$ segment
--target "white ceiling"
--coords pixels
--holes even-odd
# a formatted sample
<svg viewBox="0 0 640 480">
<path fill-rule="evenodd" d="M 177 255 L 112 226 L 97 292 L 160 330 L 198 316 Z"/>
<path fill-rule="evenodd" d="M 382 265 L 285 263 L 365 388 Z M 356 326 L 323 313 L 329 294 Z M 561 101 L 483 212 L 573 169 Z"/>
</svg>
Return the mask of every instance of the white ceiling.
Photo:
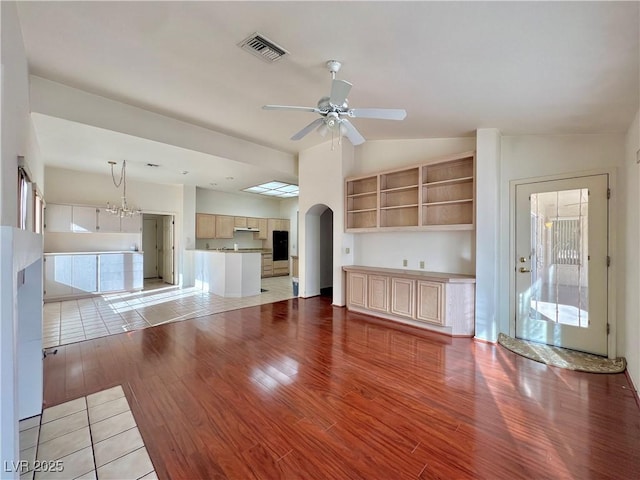
<svg viewBox="0 0 640 480">
<path fill-rule="evenodd" d="M 505 134 L 577 134 L 626 132 L 639 106 L 639 2 L 632 2 L 73 2 L 17 2 L 31 73 L 55 81 L 266 146 L 293 153 L 327 140 L 313 132 L 298 143 L 288 138 L 316 118 L 314 113 L 261 110 L 263 104 L 314 106 L 320 97 L 329 93 L 330 76 L 324 65 L 330 58 L 344 62 L 338 76 L 355 84 L 348 99 L 351 107 L 406 108 L 408 117 L 401 122 L 354 118 L 353 123 L 368 140 L 471 136 L 479 127 L 498 127 Z M 59 120 L 38 118 L 36 127 L 46 164 L 84 170 L 94 157 L 119 159 L 143 158 L 148 147 L 167 169 L 161 183 L 185 183 L 184 162 L 175 165 L 175 148 Z M 237 44 L 253 32 L 259 32 L 289 51 L 290 55 L 270 65 L 240 49 Z M 235 177 L 254 174 L 255 182 L 273 180 L 272 174 L 238 162 L 219 162 Z M 192 151 L 193 169 L 208 159 Z M 237 186 L 217 186 L 232 192 Z"/>
</svg>

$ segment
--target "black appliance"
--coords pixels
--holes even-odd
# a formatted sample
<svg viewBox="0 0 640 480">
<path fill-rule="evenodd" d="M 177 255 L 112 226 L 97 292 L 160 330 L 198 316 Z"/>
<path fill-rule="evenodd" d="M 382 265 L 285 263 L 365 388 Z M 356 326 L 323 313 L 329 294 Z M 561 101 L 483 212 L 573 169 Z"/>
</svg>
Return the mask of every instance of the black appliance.
<svg viewBox="0 0 640 480">
<path fill-rule="evenodd" d="M 273 230 L 273 261 L 288 260 L 288 231 L 279 231 Z"/>
</svg>

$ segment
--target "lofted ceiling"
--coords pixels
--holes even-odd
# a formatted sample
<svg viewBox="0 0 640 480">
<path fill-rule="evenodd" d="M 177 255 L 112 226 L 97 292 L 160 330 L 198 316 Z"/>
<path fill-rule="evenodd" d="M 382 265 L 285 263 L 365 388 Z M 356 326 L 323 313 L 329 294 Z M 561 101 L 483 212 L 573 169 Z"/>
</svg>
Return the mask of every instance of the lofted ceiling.
<svg viewBox="0 0 640 480">
<path fill-rule="evenodd" d="M 19 16 L 31 74 L 265 146 L 294 154 L 326 140 L 313 131 L 298 143 L 288 138 L 316 118 L 314 113 L 261 110 L 263 104 L 314 106 L 320 97 L 329 94 L 331 78 L 324 64 L 332 58 L 344 63 L 337 77 L 354 83 L 349 98 L 349 107 L 405 108 L 408 115 L 404 121 L 357 119 L 351 121 L 368 140 L 473 136 L 478 127 L 498 127 L 505 135 L 625 133 L 639 106 L 639 4 L 635 2 L 273 2 L 92 2 L 18 2 Z M 129 164 L 145 165 L 150 157 L 162 166 L 153 172 L 133 168 L 131 175 L 162 183 L 190 183 L 212 188 L 204 173 L 213 163 L 227 176 L 244 179 L 236 185 L 215 185 L 219 190 L 236 191 L 259 181 L 273 180 L 275 172 L 196 152 L 190 153 L 188 169 L 176 148 L 64 121 L 33 116 L 45 164 L 80 170 L 105 168 L 105 158 L 126 158 Z M 271 65 L 240 49 L 237 44 L 256 31 L 288 50 L 289 54 Z M 195 176 L 181 175 L 181 171 L 203 172 Z"/>
</svg>

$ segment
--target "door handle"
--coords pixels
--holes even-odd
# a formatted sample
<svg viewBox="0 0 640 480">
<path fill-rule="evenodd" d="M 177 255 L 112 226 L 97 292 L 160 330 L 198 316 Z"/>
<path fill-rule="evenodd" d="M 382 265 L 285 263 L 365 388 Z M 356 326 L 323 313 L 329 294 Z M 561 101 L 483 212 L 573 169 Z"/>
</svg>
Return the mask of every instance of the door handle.
<svg viewBox="0 0 640 480">
<path fill-rule="evenodd" d="M 526 273 L 531 272 L 531 270 L 524 267 L 520 267 L 519 271 L 522 273 Z"/>
</svg>

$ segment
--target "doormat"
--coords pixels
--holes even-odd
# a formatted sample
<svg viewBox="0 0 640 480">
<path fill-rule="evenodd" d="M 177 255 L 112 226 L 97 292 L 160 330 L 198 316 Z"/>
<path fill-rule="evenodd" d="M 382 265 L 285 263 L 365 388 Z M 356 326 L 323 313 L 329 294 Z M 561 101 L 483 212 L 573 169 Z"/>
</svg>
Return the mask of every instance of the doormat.
<svg viewBox="0 0 640 480">
<path fill-rule="evenodd" d="M 517 354 L 544 364 L 572 370 L 594 373 L 620 373 L 624 371 L 626 367 L 626 361 L 624 357 L 613 359 L 553 346 L 513 338 L 501 333 L 498 338 L 498 343 Z"/>
</svg>

